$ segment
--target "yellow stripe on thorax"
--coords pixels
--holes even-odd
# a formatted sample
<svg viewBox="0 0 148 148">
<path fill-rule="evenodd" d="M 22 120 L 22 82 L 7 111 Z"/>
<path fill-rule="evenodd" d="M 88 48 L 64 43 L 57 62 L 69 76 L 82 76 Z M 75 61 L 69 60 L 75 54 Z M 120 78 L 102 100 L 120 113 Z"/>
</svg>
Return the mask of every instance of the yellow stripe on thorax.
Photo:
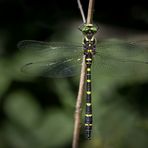
<svg viewBox="0 0 148 148">
<path fill-rule="evenodd" d="M 92 49 L 88 49 L 87 52 L 92 53 Z"/>
</svg>

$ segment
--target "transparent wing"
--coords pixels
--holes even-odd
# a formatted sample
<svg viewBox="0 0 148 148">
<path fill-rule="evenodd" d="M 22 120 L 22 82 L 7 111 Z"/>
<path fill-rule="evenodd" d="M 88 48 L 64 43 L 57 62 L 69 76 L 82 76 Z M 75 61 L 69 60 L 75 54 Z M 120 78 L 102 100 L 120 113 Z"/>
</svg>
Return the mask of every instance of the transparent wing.
<svg viewBox="0 0 148 148">
<path fill-rule="evenodd" d="M 143 76 L 142 75 L 148 74 L 148 62 L 144 61 L 127 60 L 117 59 L 119 58 L 113 58 L 110 56 L 101 55 L 97 55 L 94 60 L 93 66 L 92 66 L 96 73 L 97 72 L 99 74 L 105 76 L 103 75 L 117 77 L 133 75 L 134 76 L 139 75 Z"/>
<path fill-rule="evenodd" d="M 148 74 L 148 46 L 139 43 L 132 43 L 119 40 L 112 40 L 108 41 L 104 41 L 99 43 L 98 46 L 97 53 L 94 60 L 95 68 L 99 73 L 104 75 L 104 74 L 112 76 L 126 76 L 132 74 L 134 75 L 135 74 L 139 72 L 143 73 Z"/>
<path fill-rule="evenodd" d="M 80 72 L 79 71 L 81 63 L 82 51 L 82 45 L 77 44 L 75 43 L 53 42 L 47 43 L 49 42 L 44 42 L 28 40 L 24 40 L 24 41 L 19 42 L 18 47 L 22 52 L 22 58 L 24 61 L 24 65 L 21 70 L 22 71 L 31 75 L 35 76 L 54 77 L 66 77 L 75 75 Z"/>
<path fill-rule="evenodd" d="M 22 71 L 36 75 L 44 76 L 49 77 L 63 77 L 72 76 L 79 72 L 81 63 L 82 53 L 83 55 L 82 46 L 79 44 L 72 43 L 52 42 L 48 43 L 44 42 L 25 40 L 27 41 L 22 41 L 17 45 L 22 51 L 26 53 L 23 59 L 25 59 L 27 64 L 23 65 Z M 107 40 L 103 41 L 99 41 L 97 48 L 97 53 L 94 60 L 95 67 L 95 71 L 103 74 L 119 76 L 137 73 L 137 71 L 142 71 L 140 72 L 148 73 L 148 44 L 139 42 L 132 43 L 119 40 Z"/>
<path fill-rule="evenodd" d="M 68 59 L 63 58 L 63 59 L 58 60 L 54 61 L 47 61 L 49 60 L 45 61 L 35 62 L 29 63 L 23 66 L 21 70 L 26 73 L 34 76 L 52 77 L 56 77 L 59 78 L 64 77 L 68 77 L 73 76 L 79 73 L 80 71 L 81 60 L 79 59 L 68 58 Z"/>
<path fill-rule="evenodd" d="M 108 40 L 99 42 L 97 46 L 98 49 L 97 50 L 98 54 L 103 55 L 107 56 L 105 57 L 109 57 L 119 60 L 117 59 L 121 59 L 125 61 L 129 61 L 133 60 L 134 61 L 135 59 L 135 62 L 142 61 L 144 62 L 145 61 L 148 59 L 148 44 L 141 44 L 141 42 L 126 42 L 126 41 L 111 39 L 113 40 Z"/>
<path fill-rule="evenodd" d="M 68 57 L 73 55 L 76 56 L 80 56 L 81 50 L 82 52 L 82 45 L 80 44 L 75 43 L 59 42 L 45 42 L 30 40 L 23 40 L 25 41 L 20 41 L 17 46 L 21 51 L 24 54 L 28 53 L 28 56 L 37 57 L 40 59 L 38 60 L 45 59 L 52 59 L 52 60 L 57 58 Z"/>
</svg>

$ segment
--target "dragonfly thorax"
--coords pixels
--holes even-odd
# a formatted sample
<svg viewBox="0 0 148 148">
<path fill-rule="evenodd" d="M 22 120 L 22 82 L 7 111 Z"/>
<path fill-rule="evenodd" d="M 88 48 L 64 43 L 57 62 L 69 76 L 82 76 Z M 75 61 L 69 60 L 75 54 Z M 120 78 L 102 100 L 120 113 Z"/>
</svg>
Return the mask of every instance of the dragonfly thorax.
<svg viewBox="0 0 148 148">
<path fill-rule="evenodd" d="M 89 39 L 89 37 L 88 39 L 86 35 L 83 40 L 83 45 L 84 53 L 85 55 L 90 57 L 90 53 L 91 54 L 91 58 L 96 52 L 96 40 L 93 35 L 92 38 Z"/>
<path fill-rule="evenodd" d="M 94 36 L 98 29 L 97 27 L 92 24 L 84 24 L 79 28 L 80 30 L 80 32 L 81 30 L 84 36 L 83 40 L 82 44 L 83 42 L 84 55 L 86 55 L 86 59 L 88 57 L 92 58 L 93 56 L 96 52 L 96 40 Z"/>
</svg>

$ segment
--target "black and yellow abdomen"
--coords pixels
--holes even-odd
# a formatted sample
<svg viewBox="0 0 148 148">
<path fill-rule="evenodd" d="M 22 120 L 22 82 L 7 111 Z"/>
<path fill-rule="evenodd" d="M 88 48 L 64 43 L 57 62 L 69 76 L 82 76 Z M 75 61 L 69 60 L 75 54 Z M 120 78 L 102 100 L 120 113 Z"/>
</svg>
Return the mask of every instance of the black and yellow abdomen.
<svg viewBox="0 0 148 148">
<path fill-rule="evenodd" d="M 91 99 L 92 101 L 91 95 L 92 97 L 91 86 L 91 67 L 93 58 L 96 52 L 96 40 L 94 36 L 98 29 L 97 27 L 93 26 L 93 24 L 83 24 L 85 25 L 81 28 L 80 29 L 82 32 L 84 36 L 83 43 L 83 49 L 85 57 L 86 71 L 86 103 L 85 120 L 85 134 L 88 140 L 89 139 L 91 138 L 92 126 L 93 119 L 92 112 L 92 104 Z"/>
<path fill-rule="evenodd" d="M 86 71 L 86 104 L 85 119 L 85 133 L 88 139 L 90 139 L 91 135 L 92 127 L 92 119 L 93 121 L 92 116 L 92 111 L 91 96 L 91 64 L 86 64 L 86 68 L 87 66 Z M 86 60 L 87 62 L 87 57 Z"/>
</svg>

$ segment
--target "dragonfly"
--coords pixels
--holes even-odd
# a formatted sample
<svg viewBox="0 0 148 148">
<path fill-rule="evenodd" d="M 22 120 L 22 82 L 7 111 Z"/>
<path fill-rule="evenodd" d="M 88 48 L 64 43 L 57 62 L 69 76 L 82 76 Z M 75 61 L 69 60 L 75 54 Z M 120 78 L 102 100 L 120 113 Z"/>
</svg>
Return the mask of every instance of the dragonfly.
<svg viewBox="0 0 148 148">
<path fill-rule="evenodd" d="M 80 71 L 83 55 L 85 56 L 86 72 L 86 101 L 85 118 L 85 122 L 84 124 L 86 137 L 91 140 L 92 124 L 93 120 L 92 111 L 92 101 L 91 78 L 91 73 L 92 65 L 94 66 L 95 71 L 105 74 L 109 74 L 111 76 L 119 77 L 128 75 L 129 71 L 134 74 L 138 71 L 145 69 L 145 73 L 148 74 L 148 48 L 147 44 L 141 44 L 138 42 L 129 42 L 121 40 L 117 40 L 117 39 L 97 41 L 95 35 L 99 29 L 96 25 L 90 24 L 84 24 L 78 28 L 83 35 L 82 43 L 58 42 L 46 42 L 31 40 L 23 40 L 18 43 L 18 48 L 23 51 L 29 53 L 27 56 L 27 64 L 26 62 L 20 70 L 24 72 L 35 76 L 52 77 L 56 77 L 60 78 L 65 77 L 70 77 L 80 73 Z"/>
</svg>

